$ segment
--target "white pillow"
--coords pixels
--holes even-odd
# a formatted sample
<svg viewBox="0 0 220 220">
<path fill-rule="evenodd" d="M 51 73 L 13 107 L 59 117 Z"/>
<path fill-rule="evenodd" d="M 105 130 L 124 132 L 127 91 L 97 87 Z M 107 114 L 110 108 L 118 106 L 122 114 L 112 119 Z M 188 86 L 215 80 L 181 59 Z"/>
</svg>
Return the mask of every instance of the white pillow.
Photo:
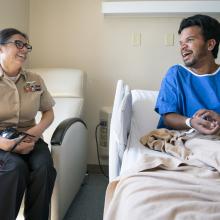
<svg viewBox="0 0 220 220">
<path fill-rule="evenodd" d="M 135 129 L 135 133 L 136 133 L 138 138 L 142 136 L 155 129 L 156 129 L 159 119 L 160 116 L 154 111 L 154 109 L 156 101 L 158 95 L 158 91 L 142 90 L 133 90 L 131 91 L 132 95 L 132 118 L 131 127 L 133 132 Z"/>
<path fill-rule="evenodd" d="M 126 149 L 123 155 L 122 165 L 121 167 L 120 174 L 123 174 L 130 170 L 139 158 L 144 154 L 145 154 L 148 149 L 140 143 L 140 138 L 157 127 L 157 124 L 159 119 L 159 115 L 154 111 L 154 107 L 156 102 L 156 100 L 158 93 L 157 91 L 137 90 L 131 90 L 132 98 L 132 111 L 131 124 L 130 133 Z"/>
</svg>

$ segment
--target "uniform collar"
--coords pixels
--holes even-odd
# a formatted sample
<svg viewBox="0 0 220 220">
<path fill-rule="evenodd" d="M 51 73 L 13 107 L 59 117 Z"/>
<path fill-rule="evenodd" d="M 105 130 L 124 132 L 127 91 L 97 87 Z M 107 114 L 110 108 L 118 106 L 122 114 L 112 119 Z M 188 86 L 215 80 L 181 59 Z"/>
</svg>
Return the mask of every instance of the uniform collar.
<svg viewBox="0 0 220 220">
<path fill-rule="evenodd" d="M 21 76 L 25 79 L 26 82 L 27 79 L 27 72 L 25 70 L 21 69 L 20 72 Z"/>
<path fill-rule="evenodd" d="M 27 79 L 27 75 L 26 71 L 21 68 L 20 72 L 18 73 L 21 74 L 22 77 L 26 80 Z M 4 76 L 4 72 L 0 64 L 0 81 Z"/>
</svg>

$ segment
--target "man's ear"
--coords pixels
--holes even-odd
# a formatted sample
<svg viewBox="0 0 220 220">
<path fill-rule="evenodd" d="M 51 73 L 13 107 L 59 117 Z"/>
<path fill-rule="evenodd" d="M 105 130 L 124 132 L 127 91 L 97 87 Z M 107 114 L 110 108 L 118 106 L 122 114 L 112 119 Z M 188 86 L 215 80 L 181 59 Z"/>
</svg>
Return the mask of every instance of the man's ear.
<svg viewBox="0 0 220 220">
<path fill-rule="evenodd" d="M 214 48 L 216 44 L 216 40 L 214 39 L 209 39 L 207 42 L 209 52 L 210 50 L 211 52 Z"/>
</svg>

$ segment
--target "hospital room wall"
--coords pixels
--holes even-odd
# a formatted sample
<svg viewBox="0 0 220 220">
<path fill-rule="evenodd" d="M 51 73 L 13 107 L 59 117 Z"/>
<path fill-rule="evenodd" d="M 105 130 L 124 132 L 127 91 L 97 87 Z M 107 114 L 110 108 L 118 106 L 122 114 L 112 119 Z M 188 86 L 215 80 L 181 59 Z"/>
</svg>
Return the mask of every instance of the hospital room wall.
<svg viewBox="0 0 220 220">
<path fill-rule="evenodd" d="M 26 33 L 28 32 L 29 16 L 29 0 L 0 0 L 0 18 L 1 16 L 0 23 L 0 29 L 11 27 L 17 28 L 18 29 Z"/>
<path fill-rule="evenodd" d="M 168 67 L 176 63 L 181 63 L 181 58 L 179 54 L 177 30 L 181 17 L 172 18 L 164 17 L 157 18 L 140 16 L 132 17 L 118 17 L 114 16 L 105 18 L 101 12 L 101 0 L 67 0 L 63 1 L 57 0 L 30 0 L 29 32 L 33 50 L 30 60 L 30 67 L 59 67 L 78 68 L 84 70 L 87 74 L 86 120 L 89 131 L 89 143 L 88 164 L 97 164 L 96 148 L 94 135 L 96 126 L 98 122 L 99 111 L 102 106 L 112 106 L 117 79 L 122 79 L 130 85 L 132 89 L 134 88 L 158 90 L 162 79 Z M 170 34 L 174 34 L 174 46 L 165 46 L 164 38 Z M 137 35 L 141 34 L 141 42 L 140 46 L 134 46 L 132 40 L 132 33 Z"/>
</svg>

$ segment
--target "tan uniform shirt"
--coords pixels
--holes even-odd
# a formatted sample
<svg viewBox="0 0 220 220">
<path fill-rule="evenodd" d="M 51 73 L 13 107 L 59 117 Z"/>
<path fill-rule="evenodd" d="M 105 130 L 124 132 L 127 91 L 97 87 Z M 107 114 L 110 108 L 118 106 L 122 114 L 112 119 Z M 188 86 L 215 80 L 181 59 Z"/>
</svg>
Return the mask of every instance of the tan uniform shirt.
<svg viewBox="0 0 220 220">
<path fill-rule="evenodd" d="M 55 104 L 54 100 L 48 91 L 45 85 L 43 79 L 39 75 L 23 70 L 20 71 L 20 76 L 16 82 L 13 81 L 4 76 L 1 70 L 0 73 L 0 128 L 11 127 L 15 127 L 21 130 L 26 130 L 31 127 L 35 125 L 35 117 L 38 111 L 42 111 L 43 112 L 48 110 L 52 108 Z"/>
</svg>

